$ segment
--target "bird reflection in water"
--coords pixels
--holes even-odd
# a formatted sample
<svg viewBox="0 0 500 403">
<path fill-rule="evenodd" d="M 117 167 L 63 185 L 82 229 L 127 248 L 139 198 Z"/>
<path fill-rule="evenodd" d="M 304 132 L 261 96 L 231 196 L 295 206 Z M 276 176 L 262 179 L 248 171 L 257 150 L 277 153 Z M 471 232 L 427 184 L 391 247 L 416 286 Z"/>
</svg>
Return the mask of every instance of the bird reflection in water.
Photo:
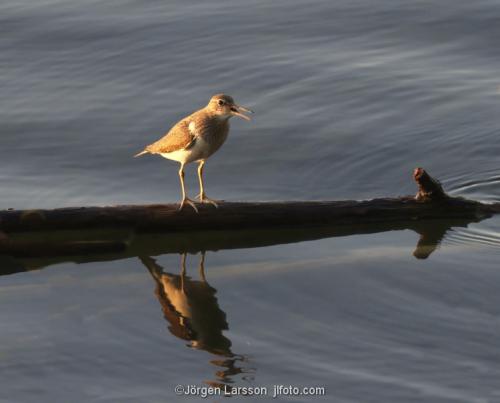
<svg viewBox="0 0 500 403">
<path fill-rule="evenodd" d="M 236 355 L 231 351 L 231 342 L 222 332 L 229 329 L 225 313 L 219 306 L 216 296 L 217 290 L 208 284 L 204 269 L 205 253 L 202 251 L 199 266 L 199 272 L 200 280 L 194 280 L 186 275 L 186 254 L 181 254 L 181 271 L 180 275 L 165 272 L 161 266 L 153 258 L 146 256 L 140 256 L 139 258 L 149 271 L 156 283 L 155 293 L 161 305 L 164 317 L 169 323 L 168 329 L 175 336 L 181 339 L 189 341 L 188 346 L 195 349 L 204 350 L 218 357 L 210 363 L 222 369 L 216 371 L 216 381 L 205 381 L 211 386 L 220 387 L 233 382 L 232 377 L 239 374 L 252 372 L 241 367 L 237 364 L 246 361 L 246 356 Z"/>
</svg>

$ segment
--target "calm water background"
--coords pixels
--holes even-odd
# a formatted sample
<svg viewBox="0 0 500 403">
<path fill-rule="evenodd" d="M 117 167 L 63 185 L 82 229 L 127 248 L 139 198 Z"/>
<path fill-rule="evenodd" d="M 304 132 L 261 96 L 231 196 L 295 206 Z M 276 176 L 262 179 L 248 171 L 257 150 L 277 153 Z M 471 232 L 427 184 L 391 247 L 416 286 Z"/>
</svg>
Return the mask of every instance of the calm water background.
<svg viewBox="0 0 500 403">
<path fill-rule="evenodd" d="M 0 208 L 21 208 L 175 201 L 180 197 L 176 164 L 155 157 L 131 158 L 133 154 L 161 136 L 176 121 L 206 103 L 212 94 L 225 91 L 256 112 L 251 123 L 233 119 L 229 142 L 206 164 L 208 195 L 230 200 L 323 199 L 356 199 L 414 193 L 410 170 L 423 165 L 453 193 L 486 201 L 500 201 L 500 45 L 500 1 L 433 1 L 219 1 L 188 3 L 180 1 L 3 0 L 0 4 Z M 207 253 L 207 279 L 217 291 L 218 306 L 226 313 L 233 353 L 243 357 L 230 379 L 237 385 L 269 386 L 275 384 L 327 387 L 327 398 L 282 398 L 287 401 L 392 402 L 500 402 L 500 270 L 500 219 L 491 219 L 464 229 L 454 229 L 427 260 L 417 260 L 411 255 L 418 236 L 410 231 L 355 236 L 265 248 Z M 221 368 L 210 353 L 190 348 L 168 331 L 150 275 L 137 258 L 81 265 L 62 263 L 45 270 L 0 277 L 0 402 L 171 402 L 188 400 L 174 395 L 175 384 L 205 385 Z M 166 272 L 179 273 L 179 256 L 167 255 L 157 258 Z M 188 257 L 188 273 L 196 278 L 197 257 Z M 188 169 L 189 192 L 195 195 L 195 170 Z"/>
</svg>

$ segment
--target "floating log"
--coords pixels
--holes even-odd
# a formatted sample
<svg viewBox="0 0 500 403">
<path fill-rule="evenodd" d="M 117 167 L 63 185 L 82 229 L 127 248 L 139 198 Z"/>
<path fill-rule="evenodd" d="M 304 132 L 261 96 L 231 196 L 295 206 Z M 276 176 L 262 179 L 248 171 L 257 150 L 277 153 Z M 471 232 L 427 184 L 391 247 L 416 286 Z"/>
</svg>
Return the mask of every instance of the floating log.
<svg viewBox="0 0 500 403">
<path fill-rule="evenodd" d="M 420 190 L 415 197 L 382 198 L 362 201 L 300 201 L 278 202 L 221 202 L 218 208 L 211 205 L 200 205 L 198 214 L 189 205 L 179 212 L 179 204 L 141 205 L 127 205 L 103 207 L 79 207 L 48 210 L 8 210 L 0 211 L 0 231 L 7 233 L 16 232 L 58 230 L 76 230 L 94 228 L 129 228 L 138 231 L 162 231 L 171 232 L 201 230 L 222 230 L 313 225 L 342 225 L 359 223 L 392 222 L 411 220 L 468 218 L 473 219 L 484 218 L 500 212 L 500 204 L 486 204 L 462 198 L 447 196 L 437 181 L 429 176 L 422 168 L 416 168 L 414 175 Z"/>
<path fill-rule="evenodd" d="M 219 249 L 230 247 L 246 247 L 277 243 L 278 238 L 288 242 L 353 233 L 352 227 L 362 231 L 375 232 L 382 230 L 412 228 L 422 235 L 422 245 L 428 243 L 429 236 L 423 236 L 429 232 L 417 230 L 428 220 L 441 220 L 466 222 L 479 221 L 500 212 L 500 203 L 490 204 L 445 195 L 441 185 L 421 168 L 416 168 L 413 176 L 419 188 L 416 197 L 383 198 L 363 201 L 262 202 L 254 203 L 222 202 L 217 209 L 211 205 L 200 205 L 199 214 L 188 206 L 179 212 L 177 204 L 130 206 L 62 208 L 51 210 L 12 210 L 0 211 L 0 253 L 21 257 L 62 256 L 85 256 L 91 254 L 120 254 L 130 247 L 131 239 L 142 233 L 159 232 L 168 237 L 166 249 L 173 252 Z M 417 257 L 425 257 L 426 253 L 420 251 Z"/>
</svg>

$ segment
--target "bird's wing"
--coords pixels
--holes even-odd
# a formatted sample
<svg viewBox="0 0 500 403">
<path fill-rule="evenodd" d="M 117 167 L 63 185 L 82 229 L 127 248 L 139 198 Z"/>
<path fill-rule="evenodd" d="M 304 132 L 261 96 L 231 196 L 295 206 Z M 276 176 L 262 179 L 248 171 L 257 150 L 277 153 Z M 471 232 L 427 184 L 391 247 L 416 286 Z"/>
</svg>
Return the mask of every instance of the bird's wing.
<svg viewBox="0 0 500 403">
<path fill-rule="evenodd" d="M 152 144 L 146 147 L 147 151 L 153 154 L 157 154 L 168 153 L 189 148 L 193 146 L 196 136 L 195 131 L 192 125 L 190 127 L 190 119 L 186 118 L 177 123 L 164 137 Z"/>
</svg>

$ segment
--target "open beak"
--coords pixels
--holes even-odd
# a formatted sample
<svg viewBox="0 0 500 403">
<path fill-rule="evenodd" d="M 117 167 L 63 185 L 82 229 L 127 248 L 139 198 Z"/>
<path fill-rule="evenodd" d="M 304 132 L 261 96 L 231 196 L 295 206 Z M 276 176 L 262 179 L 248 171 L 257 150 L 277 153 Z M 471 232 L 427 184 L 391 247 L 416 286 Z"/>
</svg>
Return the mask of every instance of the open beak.
<svg viewBox="0 0 500 403">
<path fill-rule="evenodd" d="M 232 115 L 240 117 L 248 121 L 252 120 L 250 118 L 250 117 L 242 113 L 243 112 L 249 113 L 253 113 L 253 111 L 242 106 L 236 105 L 236 104 L 231 106 L 231 111 Z"/>
</svg>

